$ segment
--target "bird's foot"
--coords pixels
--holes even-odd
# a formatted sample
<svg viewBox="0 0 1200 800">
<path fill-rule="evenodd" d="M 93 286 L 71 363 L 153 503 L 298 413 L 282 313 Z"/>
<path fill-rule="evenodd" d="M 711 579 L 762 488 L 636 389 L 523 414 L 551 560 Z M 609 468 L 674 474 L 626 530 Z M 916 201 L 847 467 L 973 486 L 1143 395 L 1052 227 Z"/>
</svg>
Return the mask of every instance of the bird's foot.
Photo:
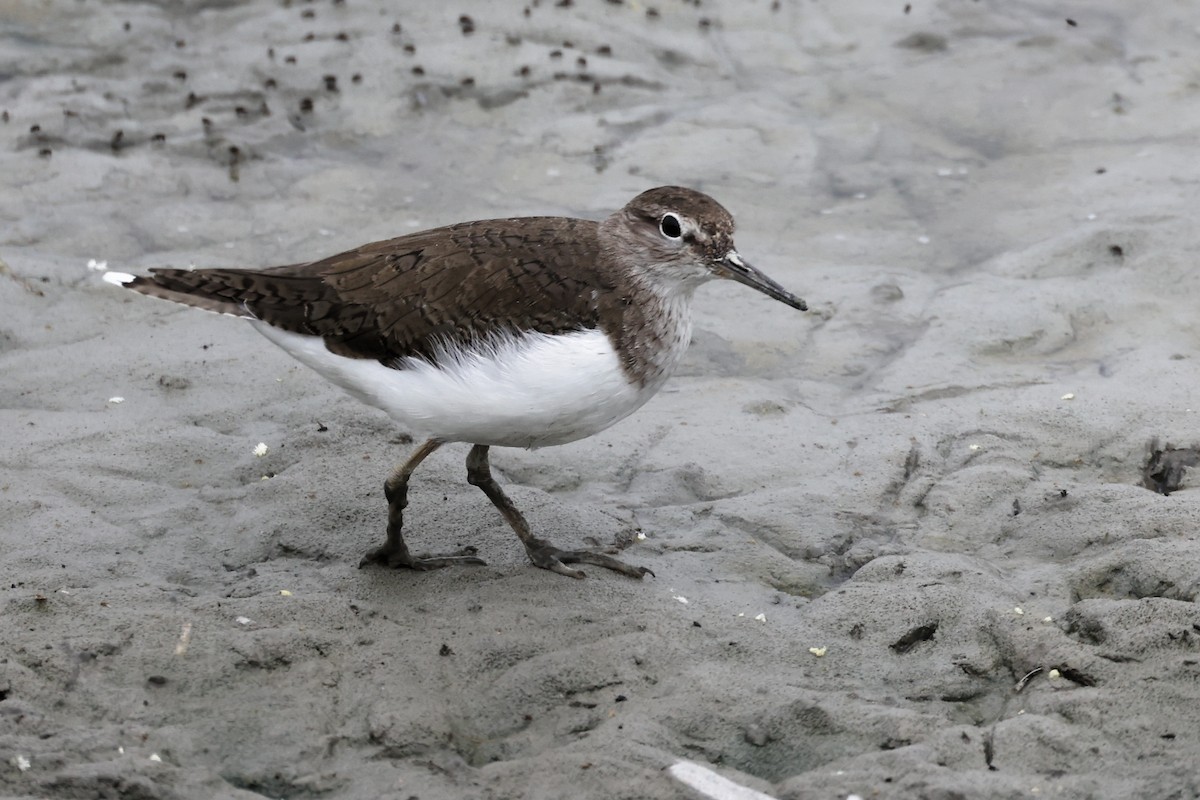
<svg viewBox="0 0 1200 800">
<path fill-rule="evenodd" d="M 475 556 L 476 548 L 467 547 L 451 555 L 418 557 L 410 554 L 406 547 L 397 548 L 388 544 L 384 544 L 367 552 L 360 561 L 359 569 L 371 564 L 377 564 L 391 568 L 405 568 L 423 571 L 458 565 L 486 565 L 485 561 Z"/>
<path fill-rule="evenodd" d="M 634 578 L 640 579 L 648 573 L 653 577 L 654 573 L 648 568 L 630 565 L 602 553 L 584 550 L 569 551 L 560 549 L 544 541 L 537 540 L 526 546 L 528 556 L 535 566 L 574 578 L 585 578 L 585 572 L 565 566 L 572 563 L 589 564 L 606 568 Z"/>
</svg>

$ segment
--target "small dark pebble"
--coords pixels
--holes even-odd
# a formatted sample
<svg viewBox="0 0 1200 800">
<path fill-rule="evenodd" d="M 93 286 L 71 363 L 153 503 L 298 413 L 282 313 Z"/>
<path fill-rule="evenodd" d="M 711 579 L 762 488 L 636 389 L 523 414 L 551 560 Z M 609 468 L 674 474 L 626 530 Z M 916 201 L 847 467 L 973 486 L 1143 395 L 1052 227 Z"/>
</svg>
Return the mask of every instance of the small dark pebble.
<svg viewBox="0 0 1200 800">
<path fill-rule="evenodd" d="M 155 143 L 163 143 L 166 141 L 166 137 L 164 133 L 159 132 L 152 135 L 151 141 Z"/>
<path fill-rule="evenodd" d="M 237 117 L 245 117 L 248 113 L 246 108 L 243 106 L 236 106 L 234 110 Z"/>
<path fill-rule="evenodd" d="M 563 54 L 561 50 L 557 49 L 550 51 L 549 56 L 552 59 L 561 59 Z"/>
<path fill-rule="evenodd" d="M 315 11 L 311 9 L 307 9 L 302 12 L 301 17 L 306 19 L 310 19 L 315 18 Z"/>
<path fill-rule="evenodd" d="M 599 94 L 601 91 L 601 84 L 598 82 L 593 82 L 592 88 L 593 94 Z"/>
<path fill-rule="evenodd" d="M 651 7 L 646 9 L 646 16 L 649 18 L 658 18 L 660 15 L 658 9 L 653 7 Z"/>
<path fill-rule="evenodd" d="M 583 69 L 587 67 L 587 60 L 584 56 L 579 56 L 576 60 L 576 64 L 579 68 Z"/>
<path fill-rule="evenodd" d="M 460 30 L 463 35 L 469 35 L 473 33 L 475 29 L 475 24 L 472 18 L 468 15 L 462 14 L 458 19 Z"/>
<path fill-rule="evenodd" d="M 7 124 L 10 120 L 10 114 L 8 110 L 4 110 L 3 112 L 0 112 L 0 120 Z"/>
<path fill-rule="evenodd" d="M 622 694 L 623 695 L 618 695 L 614 698 L 614 702 L 624 702 L 628 699 L 627 698 L 626 696 Z"/>
<path fill-rule="evenodd" d="M 530 75 L 531 71 L 530 67 L 527 65 L 523 65 L 518 69 L 516 74 L 522 77 L 527 77 Z"/>
<path fill-rule="evenodd" d="M 167 682 L 167 677 L 160 675 L 152 675 L 147 677 L 147 682 L 153 685 L 158 686 L 164 686 Z"/>
<path fill-rule="evenodd" d="M 402 32 L 402 28 L 401 23 L 397 22 L 393 24 L 391 31 L 394 34 L 398 34 Z"/>
<path fill-rule="evenodd" d="M 612 50 L 610 46 L 605 44 L 598 47 L 596 51 L 597 55 L 605 56 L 607 57 L 612 55 Z"/>
<path fill-rule="evenodd" d="M 700 628 L 702 627 L 701 623 L 697 621 L 693 621 L 692 626 L 696 628 Z"/>
<path fill-rule="evenodd" d="M 1123 257 L 1124 253 L 1123 248 L 1119 245 L 1113 245 L 1109 246 L 1109 251 L 1112 256 L 1117 257 Z"/>
<path fill-rule="evenodd" d="M 269 47 L 267 51 L 268 58 L 273 59 L 275 58 L 275 51 L 273 47 Z"/>
<path fill-rule="evenodd" d="M 311 42 L 315 40 L 315 33 L 309 32 L 304 36 L 303 41 L 307 42 Z"/>
<path fill-rule="evenodd" d="M 40 132 L 41 128 L 40 124 L 33 124 L 30 128 L 30 133 L 35 134 Z"/>
<path fill-rule="evenodd" d="M 189 92 L 189 93 L 186 99 L 185 108 L 190 109 L 199 104 L 204 98 L 201 97 L 194 92 Z"/>
<path fill-rule="evenodd" d="M 911 4 L 905 4 L 903 11 L 904 14 L 908 14 L 911 13 L 912 8 Z"/>
<path fill-rule="evenodd" d="M 206 132 L 210 130 L 212 126 L 212 122 L 210 118 L 202 117 L 201 120 L 202 126 Z"/>
<path fill-rule="evenodd" d="M 562 43 L 562 47 L 565 49 L 573 49 L 574 45 L 571 40 L 564 40 Z"/>
<path fill-rule="evenodd" d="M 558 0 L 555 5 L 559 8 L 565 8 L 573 6 L 573 0 Z"/>
<path fill-rule="evenodd" d="M 1067 25 L 1071 27 L 1077 27 L 1078 24 L 1076 20 L 1069 18 L 1065 19 Z"/>
<path fill-rule="evenodd" d="M 277 88 L 277 81 L 273 78 L 267 78 L 264 82 L 264 88 L 269 89 L 273 89 Z"/>
<path fill-rule="evenodd" d="M 111 136 L 110 147 L 113 152 L 118 152 L 121 148 L 124 136 L 123 130 L 119 129 Z"/>
<path fill-rule="evenodd" d="M 1108 170 L 1104 167 L 1100 167 L 1095 170 L 1095 174 L 1105 174 Z"/>
<path fill-rule="evenodd" d="M 407 43 L 403 46 L 403 50 L 405 53 L 410 55 L 415 54 L 416 50 L 415 45 Z"/>
<path fill-rule="evenodd" d="M 186 41 L 182 39 L 177 39 L 175 42 L 175 46 L 180 49 L 186 47 Z"/>
<path fill-rule="evenodd" d="M 123 23 L 123 30 L 126 31 L 130 31 L 131 29 L 131 23 L 127 21 Z"/>
<path fill-rule="evenodd" d="M 285 63 L 295 65 L 297 61 L 296 57 L 290 55 L 285 58 Z"/>
<path fill-rule="evenodd" d="M 345 42 L 349 40 L 349 37 L 347 33 L 343 31 L 336 33 L 335 38 L 336 40 Z"/>
<path fill-rule="evenodd" d="M 439 655 L 444 657 L 454 655 L 454 652 L 451 647 L 447 644 L 443 643 L 439 650 Z"/>
<path fill-rule="evenodd" d="M 187 72 L 184 70 L 176 70 L 173 74 L 174 78 L 182 81 L 187 79 Z"/>
<path fill-rule="evenodd" d="M 461 79 L 460 84 L 465 87 L 470 87 L 475 85 L 475 80 L 472 76 Z"/>
<path fill-rule="evenodd" d="M 300 104 L 300 108 L 301 112 L 308 113 L 312 112 L 314 106 L 312 98 L 306 97 L 301 99 Z"/>
<path fill-rule="evenodd" d="M 339 91 L 337 83 L 337 79 L 336 75 L 324 75 L 323 80 L 326 91 L 333 92 Z"/>
<path fill-rule="evenodd" d="M 425 74 L 425 70 L 420 65 L 416 65 L 411 70 L 414 75 L 421 76 Z"/>
<path fill-rule="evenodd" d="M 362 73 L 354 73 L 351 78 L 352 83 L 356 84 L 360 84 L 362 81 Z"/>
<path fill-rule="evenodd" d="M 708 17 L 703 17 L 699 19 L 698 24 L 701 29 L 706 29 L 712 26 L 712 22 Z"/>
<path fill-rule="evenodd" d="M 51 148 L 43 148 L 39 150 L 38 155 L 44 158 L 49 158 L 52 154 Z"/>
<path fill-rule="evenodd" d="M 317 432 L 326 432 L 330 429 L 322 423 L 318 423 Z"/>
</svg>

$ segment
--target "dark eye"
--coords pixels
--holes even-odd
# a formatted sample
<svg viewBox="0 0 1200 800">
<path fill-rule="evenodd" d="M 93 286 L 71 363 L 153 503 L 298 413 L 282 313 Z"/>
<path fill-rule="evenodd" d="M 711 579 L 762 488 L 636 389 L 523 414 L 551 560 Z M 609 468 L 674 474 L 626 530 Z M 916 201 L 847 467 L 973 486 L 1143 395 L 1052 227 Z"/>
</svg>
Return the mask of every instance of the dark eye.
<svg viewBox="0 0 1200 800">
<path fill-rule="evenodd" d="M 682 234 L 682 229 L 680 220 L 674 213 L 666 213 L 660 221 L 660 231 L 662 235 L 669 239 L 679 239 Z"/>
</svg>

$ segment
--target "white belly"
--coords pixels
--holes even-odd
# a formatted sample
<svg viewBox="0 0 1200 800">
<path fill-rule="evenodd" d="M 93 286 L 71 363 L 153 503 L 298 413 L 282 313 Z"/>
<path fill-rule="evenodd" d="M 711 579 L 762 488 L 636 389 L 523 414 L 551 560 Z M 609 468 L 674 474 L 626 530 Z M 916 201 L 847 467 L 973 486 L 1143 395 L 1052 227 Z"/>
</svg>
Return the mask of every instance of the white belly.
<svg viewBox="0 0 1200 800">
<path fill-rule="evenodd" d="M 640 387 L 628 380 L 607 335 L 597 329 L 560 335 L 532 334 L 504 338 L 485 348 L 457 352 L 437 366 L 418 359 L 406 359 L 402 369 L 387 368 L 375 360 L 346 358 L 329 352 L 321 338 L 287 332 L 253 319 L 254 328 L 293 356 L 363 402 L 379 408 L 410 429 L 440 440 L 499 446 L 537 447 L 568 442 L 595 434 L 635 411 L 657 391 L 663 380 L 654 380 Z"/>
</svg>

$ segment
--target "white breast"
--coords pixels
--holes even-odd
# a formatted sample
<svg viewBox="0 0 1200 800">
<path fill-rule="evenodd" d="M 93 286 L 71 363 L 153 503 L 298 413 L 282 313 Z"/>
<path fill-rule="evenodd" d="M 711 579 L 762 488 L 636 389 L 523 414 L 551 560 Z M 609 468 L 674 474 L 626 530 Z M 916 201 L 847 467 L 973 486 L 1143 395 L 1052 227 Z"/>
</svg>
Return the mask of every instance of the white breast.
<svg viewBox="0 0 1200 800">
<path fill-rule="evenodd" d="M 282 331 L 263 322 L 251 320 L 256 329 L 287 352 L 363 402 L 377 407 L 408 428 L 442 440 L 501 446 L 534 447 L 564 443 L 595 434 L 635 411 L 657 391 L 675 364 L 642 387 L 628 380 L 608 337 L 597 329 L 558 335 L 534 333 L 499 338 L 480 348 L 447 353 L 437 367 L 420 359 L 404 359 L 401 369 L 387 368 L 375 360 L 346 358 L 329 352 L 321 338 Z M 676 364 L 686 345 L 686 340 L 677 344 Z"/>
</svg>

